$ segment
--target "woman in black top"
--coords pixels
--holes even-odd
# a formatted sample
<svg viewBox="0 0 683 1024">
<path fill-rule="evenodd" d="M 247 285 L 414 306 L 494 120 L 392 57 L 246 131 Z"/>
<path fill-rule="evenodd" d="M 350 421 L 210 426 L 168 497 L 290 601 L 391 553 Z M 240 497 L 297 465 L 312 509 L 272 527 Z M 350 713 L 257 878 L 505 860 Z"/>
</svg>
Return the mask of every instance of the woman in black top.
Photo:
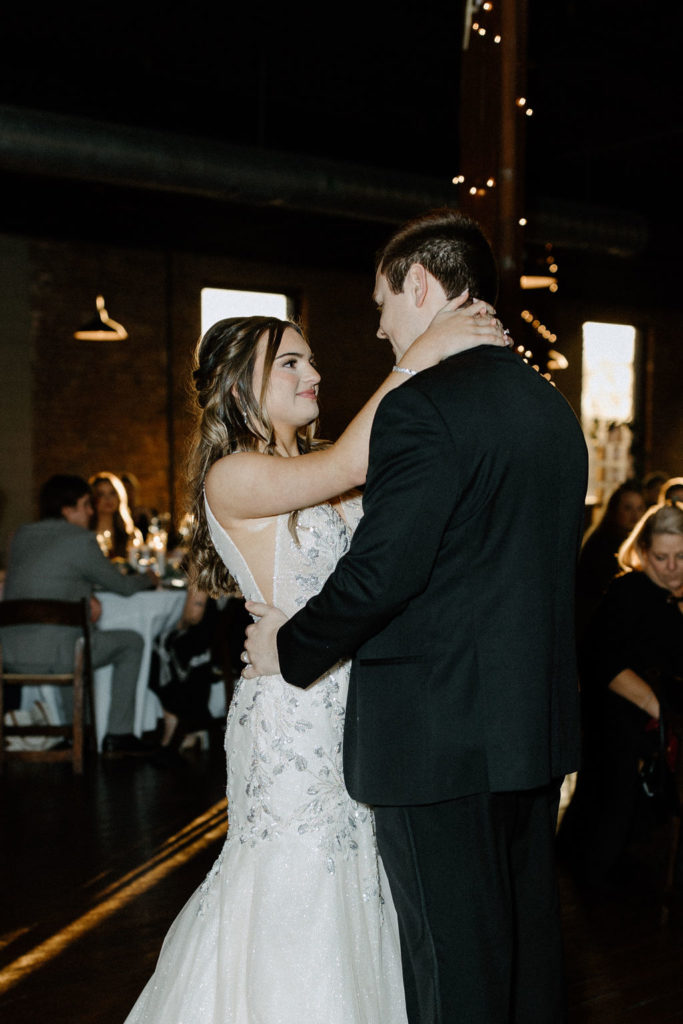
<svg viewBox="0 0 683 1024">
<path fill-rule="evenodd" d="M 658 722 L 663 704 L 683 708 L 683 505 L 671 503 L 650 507 L 619 550 L 619 562 L 624 572 L 612 581 L 578 643 L 583 719 L 583 757 L 574 798 L 564 817 L 559 839 L 561 852 L 566 853 L 587 881 L 597 884 L 608 882 L 624 853 L 635 824 L 638 810 L 640 760 L 653 750 L 659 742 Z"/>
<path fill-rule="evenodd" d="M 612 579 L 619 574 L 618 551 L 637 525 L 646 510 L 646 505 L 639 482 L 633 480 L 627 480 L 616 488 L 611 494 L 600 519 L 584 535 L 577 568 L 576 585 L 578 637 L 582 636 L 585 626 L 589 622 Z"/>
</svg>

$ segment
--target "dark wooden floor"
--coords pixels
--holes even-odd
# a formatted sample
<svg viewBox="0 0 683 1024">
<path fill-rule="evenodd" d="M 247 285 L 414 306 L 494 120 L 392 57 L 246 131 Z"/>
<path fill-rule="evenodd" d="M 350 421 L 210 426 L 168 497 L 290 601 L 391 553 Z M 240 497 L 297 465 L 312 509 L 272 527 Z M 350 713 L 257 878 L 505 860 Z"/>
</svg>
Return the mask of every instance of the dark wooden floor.
<svg viewBox="0 0 683 1024">
<path fill-rule="evenodd" d="M 5 1024 L 121 1024 L 151 972 L 165 932 L 181 906 L 207 872 L 219 850 L 225 829 L 224 766 L 220 734 L 209 751 L 186 756 L 172 767 L 161 768 L 145 762 L 125 761 L 90 764 L 84 779 L 73 778 L 68 765 L 11 764 L 0 782 L 0 875 L 3 881 L 0 910 L 0 1020 Z M 560 875 L 571 1024 L 659 1024 L 683 1021 L 683 901 L 676 901 L 669 924 L 662 928 L 657 916 L 665 837 L 662 833 L 637 852 L 641 859 L 618 892 L 598 900 L 581 892 L 567 874 Z"/>
</svg>

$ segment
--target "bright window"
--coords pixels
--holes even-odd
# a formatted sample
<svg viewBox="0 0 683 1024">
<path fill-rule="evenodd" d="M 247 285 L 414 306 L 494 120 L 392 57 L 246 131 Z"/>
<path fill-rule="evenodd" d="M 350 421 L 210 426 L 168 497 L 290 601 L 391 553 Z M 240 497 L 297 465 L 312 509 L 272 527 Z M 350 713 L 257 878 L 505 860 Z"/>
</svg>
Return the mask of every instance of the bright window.
<svg viewBox="0 0 683 1024">
<path fill-rule="evenodd" d="M 586 423 L 596 419 L 614 423 L 630 423 L 633 417 L 634 397 L 634 385 L 635 327 L 627 325 L 591 322 L 585 322 L 583 328 L 582 420 Z"/>
<path fill-rule="evenodd" d="M 283 319 L 289 319 L 293 314 L 293 304 L 291 299 L 284 294 L 264 292 L 211 288 L 202 288 L 201 293 L 201 333 L 204 334 L 206 330 L 219 320 L 229 317 L 259 315 L 273 316 Z"/>
<path fill-rule="evenodd" d="M 634 417 L 636 330 L 632 325 L 586 322 L 583 327 L 582 384 L 581 419 L 589 454 L 589 476 L 587 502 L 599 509 L 604 505 L 615 488 L 633 475 L 633 438 L 632 425 Z"/>
</svg>

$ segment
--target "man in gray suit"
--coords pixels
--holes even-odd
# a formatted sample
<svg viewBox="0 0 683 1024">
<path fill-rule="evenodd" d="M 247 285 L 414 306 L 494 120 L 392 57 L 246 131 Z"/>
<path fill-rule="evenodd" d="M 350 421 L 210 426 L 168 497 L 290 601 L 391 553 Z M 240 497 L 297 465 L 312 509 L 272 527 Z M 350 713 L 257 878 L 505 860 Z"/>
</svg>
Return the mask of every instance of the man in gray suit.
<svg viewBox="0 0 683 1024">
<path fill-rule="evenodd" d="M 93 587 L 127 596 L 156 586 L 158 581 L 152 572 L 139 576 L 123 576 L 101 552 L 94 534 L 89 528 L 92 511 L 90 487 L 83 478 L 70 475 L 55 475 L 44 484 L 40 493 L 40 522 L 23 525 L 18 529 L 11 543 L 4 593 L 5 599 L 46 599 L 74 601 L 89 597 L 93 624 L 99 616 L 99 603 L 92 595 Z M 113 664 L 112 695 L 107 732 L 101 745 L 105 756 L 143 755 L 149 749 L 133 733 L 136 687 L 143 647 L 142 635 L 132 630 L 99 630 L 94 627 L 91 631 L 92 664 L 95 668 Z M 19 672 L 50 672 L 68 671 L 73 662 L 75 628 L 37 625 L 2 629 L 3 658 L 8 669 Z M 70 695 L 61 690 L 64 718 L 71 717 Z"/>
</svg>

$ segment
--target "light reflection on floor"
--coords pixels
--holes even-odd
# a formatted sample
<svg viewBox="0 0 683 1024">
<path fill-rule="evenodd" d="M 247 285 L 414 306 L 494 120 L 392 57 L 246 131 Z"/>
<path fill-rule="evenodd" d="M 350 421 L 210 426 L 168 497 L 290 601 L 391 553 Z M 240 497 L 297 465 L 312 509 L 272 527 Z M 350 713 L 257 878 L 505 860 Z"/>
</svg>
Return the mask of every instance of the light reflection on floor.
<svg viewBox="0 0 683 1024">
<path fill-rule="evenodd" d="M 57 956 L 73 942 L 77 941 L 107 918 L 156 884 L 172 871 L 185 863 L 227 833 L 227 801 L 222 799 L 164 842 L 150 859 L 107 886 L 96 895 L 96 905 L 84 914 L 47 939 L 0 970 L 0 994 L 7 991 L 47 960 Z M 565 777 L 561 792 L 559 815 L 560 820 L 572 797 L 576 783 L 576 773 Z M 0 948 L 9 946 L 30 929 L 22 928 L 9 935 L 4 936 Z"/>
<path fill-rule="evenodd" d="M 164 842 L 157 852 L 149 860 L 106 887 L 96 896 L 97 902 L 91 909 L 50 937 L 0 970 L 0 995 L 17 984 L 28 974 L 48 960 L 58 955 L 73 942 L 81 938 L 104 920 L 141 895 L 175 869 L 181 866 L 227 833 L 227 801 L 222 799 Z M 4 945 L 8 945 L 29 929 L 21 929 L 6 938 Z"/>
</svg>

